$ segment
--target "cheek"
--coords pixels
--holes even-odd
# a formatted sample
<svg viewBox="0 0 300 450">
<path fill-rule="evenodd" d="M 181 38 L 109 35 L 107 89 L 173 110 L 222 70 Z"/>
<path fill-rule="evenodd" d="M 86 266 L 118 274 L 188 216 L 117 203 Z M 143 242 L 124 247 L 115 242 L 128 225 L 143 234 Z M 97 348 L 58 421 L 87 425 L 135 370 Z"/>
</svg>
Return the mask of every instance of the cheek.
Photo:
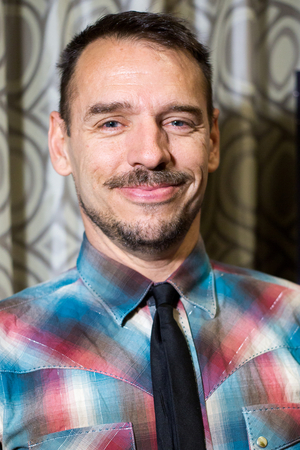
<svg viewBox="0 0 300 450">
<path fill-rule="evenodd" d="M 100 186 L 109 178 L 129 168 L 124 163 L 124 156 L 117 145 L 107 145 L 107 143 L 100 142 L 94 142 L 86 145 L 85 147 L 84 156 L 82 155 L 80 163 L 80 170 L 78 174 L 81 178 L 81 182 L 88 186 L 93 190 L 99 189 Z"/>
<path fill-rule="evenodd" d="M 180 137 L 176 137 L 170 142 L 171 146 L 171 152 L 174 158 L 175 162 L 179 165 L 184 165 L 192 170 L 196 168 L 207 164 L 208 151 L 209 145 L 209 136 L 207 136 L 207 133 L 201 133 L 195 135 Z"/>
<path fill-rule="evenodd" d="M 206 153 L 201 149 L 198 148 L 194 150 L 190 149 L 192 148 L 187 148 L 180 156 L 176 158 L 176 165 L 178 170 L 182 170 L 191 173 L 196 181 L 203 177 L 203 174 L 207 173 L 208 167 L 208 161 Z"/>
</svg>

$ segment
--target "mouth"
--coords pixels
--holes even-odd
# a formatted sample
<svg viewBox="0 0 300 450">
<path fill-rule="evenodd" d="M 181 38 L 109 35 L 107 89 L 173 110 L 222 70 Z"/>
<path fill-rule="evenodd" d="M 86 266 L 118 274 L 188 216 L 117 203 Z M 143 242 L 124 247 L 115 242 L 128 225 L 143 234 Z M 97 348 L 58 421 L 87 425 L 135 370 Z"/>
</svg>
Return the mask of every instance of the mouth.
<svg viewBox="0 0 300 450">
<path fill-rule="evenodd" d="M 107 180 L 103 185 L 109 189 L 117 191 L 124 197 L 134 203 L 147 204 L 160 204 L 170 202 L 187 186 L 193 181 L 193 177 L 186 172 L 165 170 L 159 171 L 151 171 L 141 168 L 139 168 L 132 171 L 122 174 L 114 176 Z"/>
<path fill-rule="evenodd" d="M 152 186 L 146 185 L 141 185 L 129 187 L 124 187 L 118 188 L 121 194 L 126 198 L 136 203 L 165 203 L 171 201 L 178 192 L 182 188 L 182 184 L 173 185 L 167 184 L 161 184 Z"/>
</svg>

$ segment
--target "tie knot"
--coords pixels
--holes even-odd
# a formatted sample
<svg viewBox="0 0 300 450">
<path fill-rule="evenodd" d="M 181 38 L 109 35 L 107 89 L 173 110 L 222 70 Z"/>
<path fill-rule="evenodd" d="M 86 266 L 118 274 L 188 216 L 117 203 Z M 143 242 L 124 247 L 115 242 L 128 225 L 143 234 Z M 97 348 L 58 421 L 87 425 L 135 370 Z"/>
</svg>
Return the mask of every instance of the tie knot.
<svg viewBox="0 0 300 450">
<path fill-rule="evenodd" d="M 155 300 L 156 306 L 157 307 L 161 305 L 166 303 L 172 306 L 172 307 L 176 307 L 178 301 L 180 296 L 176 290 L 171 284 L 167 283 L 163 283 L 152 287 L 152 292 Z"/>
</svg>

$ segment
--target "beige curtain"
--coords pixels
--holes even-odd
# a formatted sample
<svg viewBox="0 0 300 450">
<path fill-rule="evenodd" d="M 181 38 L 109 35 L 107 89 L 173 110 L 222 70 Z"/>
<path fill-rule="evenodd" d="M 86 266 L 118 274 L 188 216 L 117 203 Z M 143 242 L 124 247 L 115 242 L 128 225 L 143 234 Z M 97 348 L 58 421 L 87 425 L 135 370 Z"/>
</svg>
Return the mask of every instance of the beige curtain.
<svg viewBox="0 0 300 450">
<path fill-rule="evenodd" d="M 199 36 L 213 51 L 215 102 L 221 111 L 222 161 L 219 171 L 211 177 L 202 219 L 202 231 L 210 257 L 245 267 L 252 267 L 291 279 L 295 278 L 296 216 L 295 179 L 295 100 L 293 96 L 296 68 L 300 69 L 300 2 L 296 0 L 196 0 L 192 1 L 108 0 L 0 0 L 0 299 L 25 287 L 50 278 L 74 265 L 83 232 L 71 178 L 63 179 L 55 173 L 48 158 L 47 143 L 48 114 L 53 109 L 57 109 L 58 97 L 58 80 L 55 64 L 62 49 L 74 33 L 101 15 L 126 10 L 141 10 L 176 13 L 189 21 Z"/>
</svg>

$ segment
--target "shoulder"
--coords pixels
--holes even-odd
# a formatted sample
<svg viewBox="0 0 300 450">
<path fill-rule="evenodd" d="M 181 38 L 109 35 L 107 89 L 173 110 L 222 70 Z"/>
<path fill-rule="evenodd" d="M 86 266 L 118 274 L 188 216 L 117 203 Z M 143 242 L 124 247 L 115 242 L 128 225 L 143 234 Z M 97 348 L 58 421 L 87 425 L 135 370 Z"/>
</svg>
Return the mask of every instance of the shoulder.
<svg viewBox="0 0 300 450">
<path fill-rule="evenodd" d="M 275 313 L 275 310 L 285 318 L 294 316 L 295 312 L 300 321 L 300 286 L 290 281 L 254 270 L 237 267 L 213 261 L 211 263 L 214 272 L 216 289 L 218 297 L 230 298 L 233 302 L 246 308 L 255 305 L 264 310 Z"/>
<path fill-rule="evenodd" d="M 80 278 L 77 269 L 72 269 L 49 281 L 26 289 L 0 302 L 0 372 L 16 372 L 21 373 L 29 371 L 41 366 L 49 367 L 55 364 L 61 364 L 62 355 L 57 348 L 65 348 L 64 339 L 64 334 L 68 335 L 73 324 L 78 321 L 78 316 L 84 313 L 85 304 L 80 300 L 88 298 L 87 289 Z"/>
<path fill-rule="evenodd" d="M 25 289 L 7 298 L 0 301 L 0 312 L 10 311 L 19 308 L 23 305 L 27 304 L 28 306 L 32 303 L 37 303 L 40 301 L 47 301 L 49 299 L 58 299 L 62 296 L 70 294 L 74 288 L 76 284 L 81 283 L 77 269 L 73 268 L 57 277 L 48 281 L 36 285 Z"/>
<path fill-rule="evenodd" d="M 254 270 L 236 267 L 229 265 L 212 261 L 211 262 L 215 277 L 216 294 L 220 310 L 225 313 L 230 323 L 237 321 L 239 325 L 238 330 L 246 329 L 249 334 L 260 336 L 263 343 L 267 336 L 267 349 L 273 348 L 276 342 L 276 348 L 285 347 L 300 349 L 300 287 L 295 283 Z M 300 361 L 300 355 L 296 358 Z"/>
<path fill-rule="evenodd" d="M 294 290 L 300 294 L 300 286 L 293 282 L 274 276 L 258 271 L 218 262 L 211 259 L 210 263 L 217 279 L 219 277 L 228 280 L 234 280 L 238 283 L 247 283 L 255 285 L 257 284 L 266 285 L 272 285 L 280 287 L 284 289 Z"/>
</svg>

